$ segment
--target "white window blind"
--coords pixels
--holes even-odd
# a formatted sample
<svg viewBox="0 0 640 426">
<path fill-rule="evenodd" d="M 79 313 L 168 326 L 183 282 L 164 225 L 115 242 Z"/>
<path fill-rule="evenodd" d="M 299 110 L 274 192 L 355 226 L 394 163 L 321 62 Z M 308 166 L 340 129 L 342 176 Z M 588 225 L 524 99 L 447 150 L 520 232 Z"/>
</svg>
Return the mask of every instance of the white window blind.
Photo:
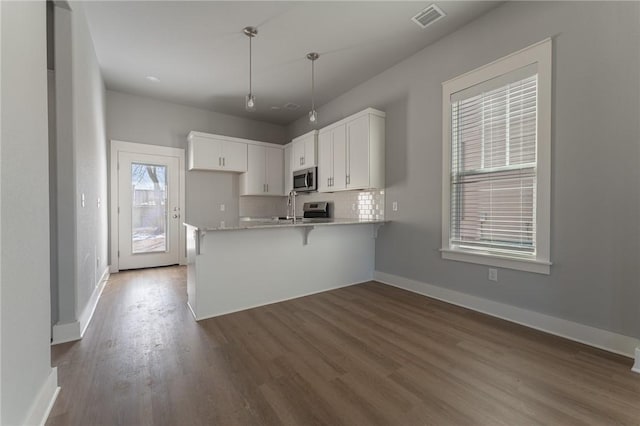
<svg viewBox="0 0 640 426">
<path fill-rule="evenodd" d="M 534 256 L 536 252 L 536 200 L 537 96 L 538 76 L 533 68 L 519 70 L 507 76 L 451 95 L 451 149 L 450 246 L 482 252 L 498 253 L 510 256 Z"/>
</svg>

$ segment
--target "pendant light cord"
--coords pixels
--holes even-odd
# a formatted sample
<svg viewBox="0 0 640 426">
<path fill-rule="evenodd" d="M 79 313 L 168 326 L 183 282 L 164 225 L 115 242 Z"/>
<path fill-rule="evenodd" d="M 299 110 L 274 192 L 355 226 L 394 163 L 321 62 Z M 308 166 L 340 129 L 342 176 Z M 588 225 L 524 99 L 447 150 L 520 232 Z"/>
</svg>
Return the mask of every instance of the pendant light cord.
<svg viewBox="0 0 640 426">
<path fill-rule="evenodd" d="M 315 72 L 314 74 L 315 66 L 315 60 L 312 60 L 312 97 L 312 110 L 315 110 L 314 91 L 315 93 Z"/>
<path fill-rule="evenodd" d="M 254 37 L 249 36 L 249 94 L 251 97 L 252 93 L 252 38 Z"/>
</svg>

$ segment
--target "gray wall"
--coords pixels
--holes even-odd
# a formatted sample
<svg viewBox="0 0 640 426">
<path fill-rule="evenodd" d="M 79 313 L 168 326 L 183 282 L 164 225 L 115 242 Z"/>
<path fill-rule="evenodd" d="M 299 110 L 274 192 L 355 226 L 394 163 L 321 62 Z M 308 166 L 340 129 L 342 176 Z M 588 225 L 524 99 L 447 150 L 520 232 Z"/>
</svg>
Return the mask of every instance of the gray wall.
<svg viewBox="0 0 640 426">
<path fill-rule="evenodd" d="M 52 370 L 50 364 L 49 243 L 48 150 L 46 37 L 45 2 L 0 2 L 1 76 L 1 95 L 0 202 L 0 263 L 1 267 L 0 334 L 0 425 L 16 425 L 25 423 L 31 406 Z"/>
<path fill-rule="evenodd" d="M 71 323 L 79 319 L 108 264 L 107 179 L 107 151 L 105 121 L 104 86 L 86 19 L 80 2 L 73 2 L 70 10 L 57 6 L 54 12 L 55 16 L 56 130 L 56 167 L 57 183 L 55 193 L 57 208 L 57 254 L 58 270 L 57 281 L 52 284 L 52 293 L 58 296 L 57 317 L 52 318 L 57 324 Z M 81 195 L 85 194 L 85 207 L 81 205 Z"/>
<path fill-rule="evenodd" d="M 386 215 L 393 222 L 380 230 L 376 248 L 376 269 L 382 271 L 635 337 L 640 337 L 640 127 L 640 3 L 586 2 L 508 2 L 320 108 L 321 127 L 371 105 L 387 112 Z M 459 262 L 442 260 L 438 251 L 441 245 L 442 82 L 546 38 L 553 37 L 553 66 L 552 203 L 551 276 L 500 269 L 498 283 L 488 282 L 486 267 Z M 289 126 L 290 138 L 306 132 L 308 128 L 305 118 Z M 399 202 L 399 212 L 392 212 L 389 207 L 394 200 Z"/>
<path fill-rule="evenodd" d="M 105 114 L 105 89 L 86 18 L 76 1 L 73 6 L 74 90 L 75 151 L 76 231 L 76 259 L 77 313 L 81 315 L 106 268 L 108 260 L 107 152 Z M 81 206 L 79 197 L 85 193 L 85 207 Z"/>
<path fill-rule="evenodd" d="M 106 103 L 107 107 L 107 131 L 108 139 L 181 148 L 187 150 L 187 135 L 192 130 L 281 144 L 287 143 L 287 133 L 285 127 L 217 113 L 148 98 L 111 91 L 107 91 Z M 239 216 L 239 189 L 238 174 L 221 172 L 188 171 L 186 178 L 186 222 L 198 224 L 218 224 L 221 220 L 230 221 Z M 225 212 L 220 211 L 219 204 L 225 204 Z"/>
</svg>

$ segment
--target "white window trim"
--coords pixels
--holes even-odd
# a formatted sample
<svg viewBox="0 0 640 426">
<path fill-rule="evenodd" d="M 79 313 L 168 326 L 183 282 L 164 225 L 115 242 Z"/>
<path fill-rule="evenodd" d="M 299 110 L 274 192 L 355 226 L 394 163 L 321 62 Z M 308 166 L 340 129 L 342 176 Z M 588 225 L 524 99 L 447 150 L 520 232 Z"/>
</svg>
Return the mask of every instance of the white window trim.
<svg viewBox="0 0 640 426">
<path fill-rule="evenodd" d="M 549 38 L 443 83 L 443 157 L 442 224 L 442 258 L 447 259 L 545 274 L 550 274 L 550 212 L 551 141 L 552 51 L 552 40 Z M 536 256 L 529 258 L 510 257 L 493 253 L 479 253 L 450 246 L 451 148 L 451 109 L 450 104 L 451 94 L 531 64 L 537 64 L 538 80 L 537 154 L 536 215 Z"/>
</svg>

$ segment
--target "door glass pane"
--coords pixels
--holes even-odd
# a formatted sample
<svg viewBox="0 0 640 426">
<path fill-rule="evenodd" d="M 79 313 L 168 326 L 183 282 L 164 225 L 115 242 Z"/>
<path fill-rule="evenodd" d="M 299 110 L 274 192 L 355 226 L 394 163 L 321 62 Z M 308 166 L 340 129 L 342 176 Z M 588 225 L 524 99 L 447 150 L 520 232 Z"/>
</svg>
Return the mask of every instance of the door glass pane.
<svg viewBox="0 0 640 426">
<path fill-rule="evenodd" d="M 158 165 L 131 163 L 132 191 L 132 253 L 167 252 L 166 228 L 167 220 L 167 190 L 166 179 L 167 167 Z"/>
</svg>

